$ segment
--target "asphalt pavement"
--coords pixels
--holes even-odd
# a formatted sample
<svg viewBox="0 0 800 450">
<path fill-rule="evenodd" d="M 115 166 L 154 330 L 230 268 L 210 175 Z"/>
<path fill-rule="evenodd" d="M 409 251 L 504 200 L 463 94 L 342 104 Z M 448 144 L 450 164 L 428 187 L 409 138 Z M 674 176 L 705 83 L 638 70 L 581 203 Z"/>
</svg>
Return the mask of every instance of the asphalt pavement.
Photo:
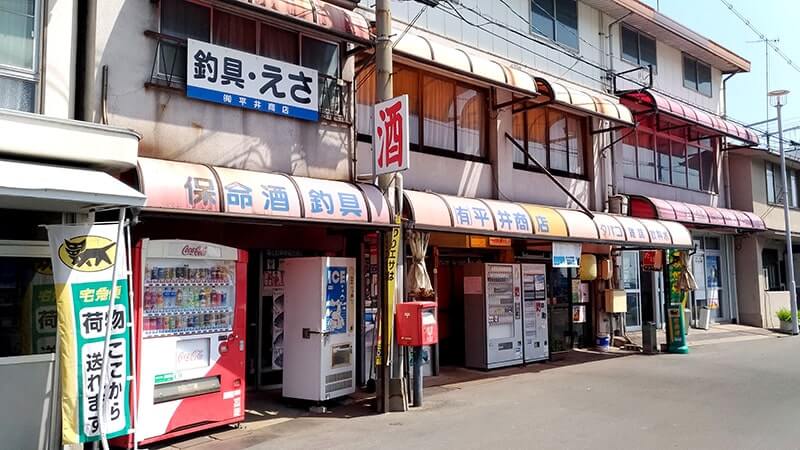
<svg viewBox="0 0 800 450">
<path fill-rule="evenodd" d="M 630 355 L 566 365 L 550 364 L 545 371 L 517 373 L 428 389 L 424 407 L 407 413 L 297 418 L 250 435 L 241 440 L 217 442 L 213 448 L 294 449 L 580 449 L 779 449 L 800 448 L 800 435 L 797 431 L 800 415 L 800 336 L 706 345 L 692 349 L 689 355 Z"/>
</svg>

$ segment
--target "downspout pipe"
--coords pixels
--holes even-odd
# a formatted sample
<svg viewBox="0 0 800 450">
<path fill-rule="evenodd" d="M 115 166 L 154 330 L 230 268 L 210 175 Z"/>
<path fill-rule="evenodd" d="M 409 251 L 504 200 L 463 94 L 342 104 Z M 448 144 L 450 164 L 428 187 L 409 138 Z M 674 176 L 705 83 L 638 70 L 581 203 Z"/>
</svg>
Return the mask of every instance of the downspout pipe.
<svg viewBox="0 0 800 450">
<path fill-rule="evenodd" d="M 728 271 L 730 275 L 728 282 L 730 297 L 729 301 L 732 308 L 731 318 L 737 323 L 739 322 L 739 313 L 736 264 L 736 245 L 737 235 L 731 238 L 722 240 L 726 243 L 726 253 L 728 256 Z M 730 169 L 729 164 L 730 152 L 723 152 L 724 163 L 723 168 L 724 172 L 723 177 L 723 183 L 725 191 L 725 195 L 726 207 L 731 208 L 731 194 L 730 189 L 731 185 L 730 180 Z M 736 71 L 724 77 L 722 83 L 722 116 L 727 118 L 727 81 L 740 72 Z"/>
<path fill-rule="evenodd" d="M 633 13 L 629 11 L 628 13 L 610 23 L 609 22 L 607 34 L 606 36 L 608 40 L 608 48 L 609 60 L 608 71 L 607 75 L 610 81 L 613 76 L 614 72 L 614 53 L 612 37 L 612 27 L 622 21 Z"/>
</svg>

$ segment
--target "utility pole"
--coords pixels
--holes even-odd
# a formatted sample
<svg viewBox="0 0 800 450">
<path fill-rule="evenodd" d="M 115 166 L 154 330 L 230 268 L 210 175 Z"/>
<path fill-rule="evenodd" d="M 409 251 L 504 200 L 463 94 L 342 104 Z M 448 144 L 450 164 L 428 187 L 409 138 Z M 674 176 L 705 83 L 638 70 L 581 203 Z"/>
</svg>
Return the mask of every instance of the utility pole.
<svg viewBox="0 0 800 450">
<path fill-rule="evenodd" d="M 747 43 L 764 43 L 765 47 L 765 83 L 766 101 L 765 118 L 769 119 L 770 98 L 769 61 L 769 43 L 778 43 L 780 39 L 769 39 L 765 37 L 765 38 L 753 41 L 747 41 Z M 767 142 L 767 148 L 769 148 L 770 143 L 769 124 L 769 120 L 765 126 L 765 130 Z"/>
<path fill-rule="evenodd" d="M 394 283 L 395 292 L 385 292 L 381 317 L 382 324 L 381 341 L 382 352 L 378 390 L 379 412 L 405 411 L 408 405 L 406 387 L 402 374 L 402 359 L 398 348 L 395 344 L 389 329 L 394 326 L 394 303 L 402 300 L 403 288 L 403 277 L 404 241 L 403 230 L 400 229 L 400 242 L 398 250 L 395 278 L 398 282 Z M 376 0 L 376 101 L 381 102 L 393 98 L 393 69 L 392 54 L 393 46 L 391 38 L 392 32 L 391 0 Z M 400 172 L 378 176 L 378 186 L 385 194 L 395 217 L 401 217 L 403 205 L 403 178 Z M 395 302 L 386 301 L 388 296 L 393 296 Z M 403 223 L 397 222 L 398 228 Z"/>
<path fill-rule="evenodd" d="M 785 229 L 786 251 L 786 264 L 787 276 L 789 281 L 791 316 L 792 314 L 792 335 L 798 335 L 797 298 L 794 270 L 792 234 L 789 210 L 789 193 L 787 181 L 787 176 L 786 163 L 784 149 L 781 110 L 786 103 L 786 98 L 789 92 L 788 90 L 776 90 L 768 93 L 768 99 L 776 106 L 777 113 L 778 133 L 783 191 L 783 202 Z"/>
</svg>

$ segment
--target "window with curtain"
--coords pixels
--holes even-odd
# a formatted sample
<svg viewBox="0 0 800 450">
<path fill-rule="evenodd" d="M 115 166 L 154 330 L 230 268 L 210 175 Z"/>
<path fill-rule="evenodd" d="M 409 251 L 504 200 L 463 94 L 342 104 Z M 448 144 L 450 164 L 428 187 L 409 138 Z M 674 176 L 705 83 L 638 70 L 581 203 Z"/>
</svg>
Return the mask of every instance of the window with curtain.
<svg viewBox="0 0 800 450">
<path fill-rule="evenodd" d="M 306 36 L 302 36 L 302 52 L 301 65 L 307 67 L 317 70 L 319 74 L 334 78 L 338 78 L 339 74 L 339 46 L 333 43 L 319 40 Z"/>
<path fill-rule="evenodd" d="M 40 5 L 40 0 L 2 0 L 0 4 L 0 108 L 12 109 L 21 111 L 32 112 L 36 111 L 36 97 L 37 83 L 39 78 L 36 57 L 41 41 L 37 24 Z"/>
<path fill-rule="evenodd" d="M 455 105 L 455 82 L 426 75 L 423 78 L 423 144 L 428 147 L 445 150 L 455 151 L 455 132 L 456 128 Z"/>
<path fill-rule="evenodd" d="M 218 45 L 254 54 L 256 53 L 257 44 L 256 21 L 222 11 L 215 11 L 213 18 L 214 25 L 212 42 Z"/>
<path fill-rule="evenodd" d="M 533 32 L 574 49 L 578 49 L 578 23 L 577 0 L 531 0 L 531 28 Z"/>
<path fill-rule="evenodd" d="M 484 136 L 484 126 L 486 119 L 485 114 L 487 109 L 485 96 L 483 92 L 478 90 L 458 85 L 456 89 L 457 127 L 457 133 L 456 140 L 459 153 L 475 156 L 480 156 L 483 148 Z"/>
<path fill-rule="evenodd" d="M 266 24 L 261 24 L 260 29 L 260 38 L 259 55 L 295 64 L 299 64 L 299 37 L 297 32 L 282 29 Z M 374 89 L 374 81 L 372 84 Z"/>
<path fill-rule="evenodd" d="M 480 88 L 435 75 L 425 73 L 417 69 L 401 65 L 394 65 L 393 92 L 395 96 L 408 95 L 410 142 L 414 151 L 424 151 L 439 154 L 443 151 L 461 155 L 467 159 L 474 158 L 482 160 L 486 156 L 488 99 L 486 91 Z M 356 98 L 357 102 L 358 130 L 361 140 L 372 134 L 370 112 L 375 102 L 374 71 L 368 69 L 358 77 Z M 517 123 L 514 132 L 520 141 L 524 139 L 524 123 Z"/>
<path fill-rule="evenodd" d="M 556 110 L 548 111 L 549 139 L 549 167 L 554 170 L 558 170 L 566 172 L 568 169 L 568 151 L 567 128 L 567 120 L 564 112 Z"/>
<path fill-rule="evenodd" d="M 409 122 L 409 131 L 410 137 L 409 142 L 412 144 L 420 144 L 420 94 L 419 83 L 420 75 L 418 71 L 401 66 L 395 66 L 395 70 L 393 78 L 393 92 L 395 96 L 406 94 L 408 95 Z"/>
<path fill-rule="evenodd" d="M 210 38 L 211 22 L 211 8 L 183 0 L 161 0 L 159 4 L 161 17 L 160 32 L 171 37 L 185 39 L 194 39 L 208 42 Z M 186 48 L 167 42 L 162 42 L 160 47 L 159 64 L 159 71 L 162 75 L 186 79 Z"/>
<path fill-rule="evenodd" d="M 512 114 L 512 136 L 515 141 L 525 146 L 526 136 L 526 124 L 525 113 Z M 514 145 L 512 149 L 513 153 L 513 160 L 514 164 L 525 164 L 526 160 L 526 154 Z"/>
<path fill-rule="evenodd" d="M 520 142 L 526 150 L 525 161 L 516 157 L 514 161 L 518 167 L 531 169 L 535 170 L 539 168 L 531 157 L 550 170 L 564 174 L 581 176 L 585 174 L 585 134 L 583 118 L 554 109 L 537 108 L 515 114 L 515 121 L 524 120 L 525 124 L 524 130 L 525 136 Z"/>
</svg>

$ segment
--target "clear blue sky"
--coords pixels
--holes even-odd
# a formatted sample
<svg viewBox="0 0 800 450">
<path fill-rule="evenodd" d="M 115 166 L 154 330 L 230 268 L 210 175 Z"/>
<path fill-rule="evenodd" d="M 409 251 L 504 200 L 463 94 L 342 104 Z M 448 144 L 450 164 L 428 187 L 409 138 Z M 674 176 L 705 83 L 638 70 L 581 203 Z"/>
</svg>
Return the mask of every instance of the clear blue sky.
<svg viewBox="0 0 800 450">
<path fill-rule="evenodd" d="M 760 38 L 754 33 L 719 0 L 659 0 L 660 12 L 667 15 L 743 57 L 751 62 L 751 72 L 734 76 L 728 83 L 728 115 L 745 123 L 753 123 L 766 119 L 765 76 L 765 49 L 763 43 L 746 43 Z M 800 66 L 800 0 L 729 0 L 737 10 L 768 38 L 781 40 L 777 44 L 796 65 Z M 784 129 L 800 124 L 800 74 L 770 50 L 769 61 L 770 89 L 788 89 L 792 92 L 783 111 Z M 787 138 L 800 140 L 800 130 L 786 133 Z M 643 0 L 655 9 L 657 0 Z M 774 117 L 776 108 L 770 108 L 770 117 Z M 777 127 L 773 123 L 770 127 L 773 132 Z"/>
</svg>

